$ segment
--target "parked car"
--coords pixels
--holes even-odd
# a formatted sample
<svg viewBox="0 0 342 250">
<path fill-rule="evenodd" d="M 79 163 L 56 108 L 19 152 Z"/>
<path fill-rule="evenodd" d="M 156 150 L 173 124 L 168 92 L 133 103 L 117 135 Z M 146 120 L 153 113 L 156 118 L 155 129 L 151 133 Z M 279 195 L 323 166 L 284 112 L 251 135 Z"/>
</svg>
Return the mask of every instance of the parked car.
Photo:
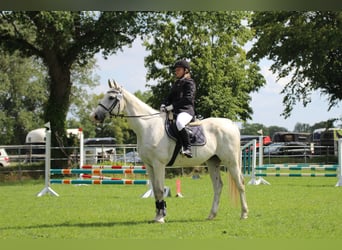
<svg viewBox="0 0 342 250">
<path fill-rule="evenodd" d="M 115 144 L 116 143 L 116 139 L 112 137 L 103 137 L 99 138 L 86 138 L 84 141 L 85 163 L 90 164 L 101 163 L 107 161 L 114 161 L 114 157 L 116 153 Z"/>
<path fill-rule="evenodd" d="M 5 149 L 4 148 L 0 148 L 0 167 L 5 167 L 10 165 L 10 160 L 8 155 Z"/>
<path fill-rule="evenodd" d="M 241 135 L 240 138 L 240 146 L 244 146 L 245 145 L 251 141 L 255 139 L 256 141 L 256 151 L 259 152 L 259 140 L 260 136 L 258 135 Z M 270 136 L 263 136 L 263 148 L 271 143 L 272 143 Z M 250 150 L 249 149 L 248 147 L 244 149 L 245 154 L 246 153 Z M 253 148 L 254 147 L 250 147 L 251 151 Z"/>
<path fill-rule="evenodd" d="M 285 143 L 294 142 L 298 142 L 309 143 L 310 141 L 310 133 L 298 132 L 275 132 L 272 139 L 273 142 L 281 142 Z"/>
<path fill-rule="evenodd" d="M 138 152 L 134 151 L 132 151 L 125 154 L 126 155 L 117 158 L 116 161 L 118 162 L 135 163 L 142 163 L 142 161 L 140 157 L 139 156 Z"/>
<path fill-rule="evenodd" d="M 286 155 L 290 156 L 307 157 L 311 155 L 311 151 L 310 146 L 303 142 L 298 142 L 294 141 L 292 142 L 285 143 L 281 142 L 278 142 L 269 144 L 269 145 L 264 148 L 264 156 L 271 156 Z"/>
<path fill-rule="evenodd" d="M 257 148 L 259 145 L 259 137 L 261 136 L 255 135 L 241 135 L 240 138 L 240 145 L 242 146 L 246 144 L 254 139 L 258 140 L 257 141 Z M 267 146 L 268 145 L 272 142 L 270 136 L 263 136 L 263 146 Z"/>
</svg>

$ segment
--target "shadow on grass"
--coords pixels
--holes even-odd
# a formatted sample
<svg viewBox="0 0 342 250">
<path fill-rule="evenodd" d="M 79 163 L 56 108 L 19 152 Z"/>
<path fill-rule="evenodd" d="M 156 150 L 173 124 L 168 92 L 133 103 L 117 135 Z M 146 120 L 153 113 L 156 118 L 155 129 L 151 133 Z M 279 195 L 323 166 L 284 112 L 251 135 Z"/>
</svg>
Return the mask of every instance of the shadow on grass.
<svg viewBox="0 0 342 250">
<path fill-rule="evenodd" d="M 12 230 L 33 229 L 53 228 L 60 227 L 78 227 L 82 228 L 103 227 L 125 226 L 141 225 L 152 224 L 160 225 L 160 223 L 155 222 L 152 220 L 148 220 L 150 221 L 144 220 L 138 221 L 134 220 L 136 221 L 132 221 L 110 222 L 100 222 L 78 223 L 71 223 L 67 222 L 56 224 L 43 224 L 28 226 L 5 227 L 0 227 L 0 230 Z M 173 220 L 174 219 L 170 220 L 171 221 L 166 220 L 166 224 L 179 223 L 184 223 L 205 222 L 209 220 L 204 219 L 201 220 L 199 219 Z"/>
</svg>

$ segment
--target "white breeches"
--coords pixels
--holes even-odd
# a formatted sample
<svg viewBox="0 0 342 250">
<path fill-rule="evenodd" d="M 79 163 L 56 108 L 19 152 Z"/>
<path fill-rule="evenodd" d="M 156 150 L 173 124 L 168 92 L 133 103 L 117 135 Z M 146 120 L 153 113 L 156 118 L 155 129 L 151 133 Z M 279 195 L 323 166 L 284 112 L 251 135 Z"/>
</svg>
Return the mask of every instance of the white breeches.
<svg viewBox="0 0 342 250">
<path fill-rule="evenodd" d="M 189 114 L 185 112 L 181 112 L 181 113 L 177 115 L 176 125 L 178 130 L 179 131 L 181 131 L 192 119 L 194 117 Z"/>
</svg>

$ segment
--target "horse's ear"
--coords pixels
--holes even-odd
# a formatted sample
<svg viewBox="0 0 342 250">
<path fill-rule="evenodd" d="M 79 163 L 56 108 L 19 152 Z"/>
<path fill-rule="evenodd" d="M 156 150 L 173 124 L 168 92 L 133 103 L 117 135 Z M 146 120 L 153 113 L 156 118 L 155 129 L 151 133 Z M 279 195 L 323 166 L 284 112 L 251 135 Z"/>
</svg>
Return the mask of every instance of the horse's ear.
<svg viewBox="0 0 342 250">
<path fill-rule="evenodd" d="M 115 80 L 109 81 L 111 80 L 108 80 L 108 84 L 110 88 L 117 88 L 115 89 L 119 88 L 119 87 Z"/>
<path fill-rule="evenodd" d="M 108 82 L 109 88 L 114 88 L 115 87 L 113 82 L 111 82 L 108 78 Z"/>
<path fill-rule="evenodd" d="M 119 88 L 119 86 L 114 79 L 112 79 L 113 85 L 114 83 L 114 88 L 117 88 L 115 89 Z"/>
</svg>

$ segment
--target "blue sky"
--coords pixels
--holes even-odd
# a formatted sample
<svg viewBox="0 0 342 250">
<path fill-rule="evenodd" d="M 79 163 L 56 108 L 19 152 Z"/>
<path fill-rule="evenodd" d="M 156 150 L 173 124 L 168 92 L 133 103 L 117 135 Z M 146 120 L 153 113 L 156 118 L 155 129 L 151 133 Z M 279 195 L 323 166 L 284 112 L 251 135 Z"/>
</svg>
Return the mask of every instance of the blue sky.
<svg viewBox="0 0 342 250">
<path fill-rule="evenodd" d="M 254 113 L 248 123 L 260 123 L 266 126 L 272 126 L 274 125 L 284 127 L 292 131 L 297 122 L 304 123 L 311 125 L 332 118 L 342 118 L 342 111 L 341 107 L 335 107 L 328 112 L 328 103 L 325 97 L 321 95 L 317 92 L 312 95 L 312 102 L 305 107 L 300 103 L 295 106 L 289 118 L 285 119 L 281 115 L 283 108 L 282 101 L 283 97 L 280 93 L 287 79 L 282 79 L 277 82 L 276 77 L 268 70 L 272 62 L 265 60 L 260 61 L 261 72 L 266 80 L 266 85 L 257 92 L 252 94 L 252 100 L 251 104 Z M 139 90 L 146 91 L 146 74 L 147 70 L 144 66 L 144 58 L 148 53 L 137 39 L 130 48 L 125 48 L 123 52 L 119 52 L 105 60 L 100 54 L 96 55 L 98 68 L 95 72 L 100 78 L 100 85 L 93 90 L 97 94 L 106 92 L 108 90 L 107 79 L 114 79 L 126 89 L 132 93 Z M 150 85 L 154 82 L 148 82 Z"/>
</svg>

